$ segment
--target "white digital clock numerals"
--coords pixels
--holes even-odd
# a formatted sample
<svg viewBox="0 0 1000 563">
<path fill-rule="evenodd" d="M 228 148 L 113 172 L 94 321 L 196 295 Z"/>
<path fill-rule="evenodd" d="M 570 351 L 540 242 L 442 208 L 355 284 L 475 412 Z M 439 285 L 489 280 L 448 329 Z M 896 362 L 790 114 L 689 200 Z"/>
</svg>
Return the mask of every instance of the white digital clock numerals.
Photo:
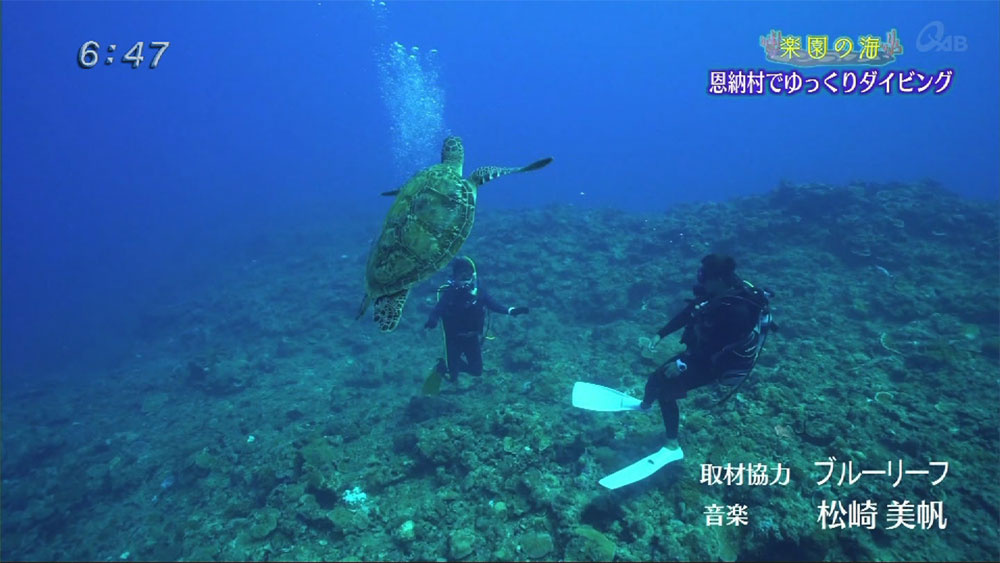
<svg viewBox="0 0 1000 563">
<path fill-rule="evenodd" d="M 77 62 L 80 67 L 86 69 L 95 67 L 101 59 L 99 54 L 100 44 L 96 41 L 91 40 L 83 43 L 78 52 Z M 138 41 L 121 57 L 121 62 L 131 64 L 132 68 L 139 68 L 144 60 L 143 51 L 144 42 Z M 162 55 L 170 45 L 170 42 L 162 41 L 149 41 L 149 48 L 157 50 L 150 63 L 149 68 L 154 70 L 159 65 Z M 108 56 L 105 60 L 105 64 L 109 65 L 114 62 L 114 56 Z M 108 47 L 108 53 L 114 52 L 117 45 L 113 44 Z"/>
</svg>

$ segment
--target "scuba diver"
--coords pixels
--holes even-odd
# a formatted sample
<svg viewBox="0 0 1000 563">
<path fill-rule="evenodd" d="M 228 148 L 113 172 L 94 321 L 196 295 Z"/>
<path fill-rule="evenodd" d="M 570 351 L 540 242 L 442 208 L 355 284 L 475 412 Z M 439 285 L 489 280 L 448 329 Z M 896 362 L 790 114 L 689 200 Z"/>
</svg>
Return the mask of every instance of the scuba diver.
<svg viewBox="0 0 1000 563">
<path fill-rule="evenodd" d="M 479 285 L 476 267 L 472 259 L 463 255 L 453 261 L 451 278 L 438 289 L 438 301 L 424 325 L 426 329 L 433 329 L 442 320 L 445 340 L 445 359 L 440 359 L 424 385 L 424 394 L 435 394 L 440 385 L 441 374 L 447 373 L 451 382 L 457 382 L 458 374 L 463 371 L 475 376 L 482 375 L 483 368 L 481 344 L 486 337 L 485 325 L 487 310 L 512 316 L 529 313 L 528 307 L 503 307 Z"/>
<path fill-rule="evenodd" d="M 648 376 L 642 401 L 608 388 L 581 382 L 574 387 L 573 404 L 582 408 L 607 411 L 634 410 L 648 411 L 658 400 L 666 432 L 666 444 L 661 450 L 626 468 L 601 480 L 601 484 L 611 488 L 618 488 L 646 477 L 670 462 L 684 458 L 678 442 L 679 412 L 677 400 L 686 397 L 688 391 L 713 383 L 731 386 L 731 390 L 719 403 L 723 403 L 735 393 L 752 372 L 768 332 L 778 330 L 772 321 L 769 306 L 770 291 L 758 288 L 737 276 L 735 260 L 729 256 L 710 254 L 702 259 L 693 291 L 695 297 L 652 338 L 649 347 L 651 351 L 665 337 L 683 328 L 681 343 L 687 347 L 685 351 L 671 358 Z"/>
</svg>

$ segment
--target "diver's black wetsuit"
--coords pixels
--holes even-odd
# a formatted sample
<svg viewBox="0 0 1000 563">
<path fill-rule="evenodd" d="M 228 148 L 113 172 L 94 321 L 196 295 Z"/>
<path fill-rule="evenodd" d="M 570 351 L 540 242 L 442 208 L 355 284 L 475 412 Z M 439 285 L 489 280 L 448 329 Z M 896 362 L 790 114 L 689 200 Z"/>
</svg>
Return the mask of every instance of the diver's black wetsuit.
<svg viewBox="0 0 1000 563">
<path fill-rule="evenodd" d="M 482 374 L 483 368 L 481 346 L 487 309 L 498 313 L 509 314 L 512 308 L 502 306 L 480 287 L 473 296 L 469 287 L 458 287 L 447 285 L 440 290 L 440 299 L 432 311 L 428 319 L 428 324 L 435 326 L 439 319 L 443 322 L 449 376 L 452 381 L 457 380 L 458 373 L 462 371 L 478 376 Z M 465 356 L 464 362 L 461 355 Z"/>
<path fill-rule="evenodd" d="M 650 375 L 646 383 L 643 404 L 650 405 L 658 398 L 668 440 L 677 439 L 679 426 L 679 411 L 676 400 L 685 397 L 688 391 L 717 381 L 724 376 L 742 373 L 748 374 L 757 358 L 741 354 L 761 319 L 762 303 L 741 281 L 738 287 L 713 298 L 698 295 L 657 333 L 662 338 L 684 327 L 681 341 L 687 348 L 684 352 L 670 360 Z M 677 363 L 678 359 L 687 367 L 682 371 Z"/>
</svg>

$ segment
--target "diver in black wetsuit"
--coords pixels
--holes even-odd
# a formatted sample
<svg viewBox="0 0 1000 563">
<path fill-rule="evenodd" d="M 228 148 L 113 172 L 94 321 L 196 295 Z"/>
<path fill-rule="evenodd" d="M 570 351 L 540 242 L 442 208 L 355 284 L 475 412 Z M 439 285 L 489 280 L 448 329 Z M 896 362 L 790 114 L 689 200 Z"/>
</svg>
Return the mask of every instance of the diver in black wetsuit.
<svg viewBox="0 0 1000 563">
<path fill-rule="evenodd" d="M 445 336 L 446 360 L 439 360 L 438 371 L 448 371 L 450 381 L 456 382 L 460 370 L 475 376 L 482 375 L 483 367 L 481 346 L 484 335 L 486 310 L 513 316 L 529 313 L 528 307 L 503 307 L 479 286 L 475 264 L 470 258 L 463 256 L 452 262 L 452 278 L 438 290 L 438 301 L 424 326 L 428 329 L 436 328 L 438 321 L 442 320 Z"/>
<path fill-rule="evenodd" d="M 651 350 L 664 337 L 684 327 L 681 343 L 686 345 L 686 350 L 668 361 L 648 377 L 641 408 L 647 411 L 655 400 L 659 400 L 666 432 L 668 449 L 676 449 L 679 426 L 679 410 L 676 401 L 695 388 L 716 382 L 735 386 L 730 394 L 748 377 L 754 366 L 768 331 L 778 329 L 771 321 L 768 299 L 771 295 L 769 291 L 756 288 L 736 275 L 734 259 L 728 256 L 711 254 L 704 257 L 693 292 L 695 297 L 654 336 L 650 345 Z"/>
</svg>

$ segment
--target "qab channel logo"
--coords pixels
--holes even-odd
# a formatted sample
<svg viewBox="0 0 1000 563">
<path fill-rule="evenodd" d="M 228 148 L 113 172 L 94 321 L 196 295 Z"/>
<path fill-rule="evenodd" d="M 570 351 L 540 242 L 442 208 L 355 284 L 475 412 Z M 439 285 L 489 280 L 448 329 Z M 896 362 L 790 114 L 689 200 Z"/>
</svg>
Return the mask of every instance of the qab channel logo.
<svg viewBox="0 0 1000 563">
<path fill-rule="evenodd" d="M 968 41 L 966 36 L 962 35 L 951 35 L 946 33 L 944 22 L 938 21 L 932 21 L 924 26 L 917 35 L 915 43 L 915 48 L 920 52 L 965 52 L 968 48 Z"/>
</svg>

